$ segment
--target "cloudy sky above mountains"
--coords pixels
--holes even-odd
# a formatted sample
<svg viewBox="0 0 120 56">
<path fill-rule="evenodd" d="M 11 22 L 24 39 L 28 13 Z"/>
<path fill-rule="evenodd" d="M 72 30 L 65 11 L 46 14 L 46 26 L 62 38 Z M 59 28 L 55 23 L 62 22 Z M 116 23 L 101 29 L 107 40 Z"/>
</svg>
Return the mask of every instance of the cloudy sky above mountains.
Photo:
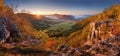
<svg viewBox="0 0 120 56">
<path fill-rule="evenodd" d="M 17 3 L 19 4 L 18 9 L 20 10 L 25 9 L 30 11 L 34 14 L 64 14 L 79 15 L 87 15 L 96 14 L 102 11 L 106 8 L 108 8 L 112 5 L 116 3 L 120 3 L 120 0 L 4 0 L 4 3 L 8 5 L 13 4 L 17 4 Z"/>
</svg>

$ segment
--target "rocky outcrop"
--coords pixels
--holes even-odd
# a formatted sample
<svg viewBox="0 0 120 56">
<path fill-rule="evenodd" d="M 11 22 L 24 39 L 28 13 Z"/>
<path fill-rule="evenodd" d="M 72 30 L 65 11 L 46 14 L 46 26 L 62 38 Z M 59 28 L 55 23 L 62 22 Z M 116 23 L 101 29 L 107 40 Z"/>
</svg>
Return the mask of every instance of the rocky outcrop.
<svg viewBox="0 0 120 56">
<path fill-rule="evenodd" d="M 120 36 L 115 34 L 116 33 L 114 33 L 116 28 L 115 27 L 116 24 L 117 26 L 116 21 L 110 20 L 105 20 L 107 21 L 103 21 L 95 22 L 90 24 L 91 28 L 90 33 L 88 36 L 89 36 L 88 39 L 88 41 L 83 45 L 83 49 L 85 49 L 85 51 L 90 53 L 91 54 L 95 56 L 119 56 L 120 52 Z M 90 41 L 92 43 L 93 44 L 89 45 Z M 89 46 L 88 50 L 86 47 L 88 47 Z"/>
<path fill-rule="evenodd" d="M 63 45 L 62 45 L 58 47 L 56 51 L 56 52 L 49 53 L 51 54 L 48 56 L 81 56 L 83 55 L 88 56 L 84 54 L 86 53 L 85 52 L 79 48 L 74 48 Z"/>
<path fill-rule="evenodd" d="M 120 36 L 118 36 L 114 37 L 106 38 L 105 40 L 101 40 L 97 43 L 92 45 L 90 49 L 86 50 L 86 52 L 88 52 L 96 56 L 101 56 L 99 55 L 104 56 L 119 56 L 120 52 Z"/>
<path fill-rule="evenodd" d="M 59 47 L 58 47 L 57 51 L 50 53 L 50 56 L 119 56 L 120 54 L 120 36 L 113 36 L 115 37 L 110 37 L 103 40 L 99 40 L 98 43 L 96 43 L 91 46 L 87 45 L 82 47 L 83 48 L 76 48 L 70 47 L 63 45 L 62 45 Z"/>
<path fill-rule="evenodd" d="M 13 22 L 8 19 L 4 18 L 1 17 L 0 20 L 0 42 L 1 44 L 5 42 L 9 37 L 13 37 L 20 36 L 20 33 L 17 27 Z"/>
<path fill-rule="evenodd" d="M 51 53 L 50 55 L 55 56 L 120 56 L 120 35 L 116 35 L 116 33 L 114 33 L 116 28 L 114 27 L 117 26 L 116 21 L 110 20 L 105 20 L 107 21 L 92 22 L 90 25 L 90 31 L 89 33 L 87 42 L 85 42 L 84 46 L 83 44 L 81 48 L 76 48 L 70 47 L 63 45 L 62 45 L 58 48 L 56 52 Z"/>
<path fill-rule="evenodd" d="M 114 25 L 116 24 L 114 22 L 113 20 L 105 20 L 105 21 L 102 20 L 102 21 L 98 21 L 98 22 L 92 22 L 92 23 L 90 23 L 90 30 L 89 30 L 88 38 L 89 40 L 93 40 L 94 38 L 99 38 L 102 39 L 102 38 L 99 37 L 103 37 L 102 34 L 109 35 L 107 37 L 110 37 L 113 36 L 114 34 L 113 35 Z M 106 36 L 105 37 L 106 37 Z"/>
</svg>

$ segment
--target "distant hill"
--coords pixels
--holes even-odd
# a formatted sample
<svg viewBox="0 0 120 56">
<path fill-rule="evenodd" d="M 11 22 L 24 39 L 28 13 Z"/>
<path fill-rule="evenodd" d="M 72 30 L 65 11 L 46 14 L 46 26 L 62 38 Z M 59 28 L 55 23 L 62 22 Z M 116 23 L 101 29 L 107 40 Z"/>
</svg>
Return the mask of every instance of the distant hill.
<svg viewBox="0 0 120 56">
<path fill-rule="evenodd" d="M 52 15 L 46 15 L 47 18 L 59 20 L 74 20 L 74 16 L 70 15 L 62 15 L 58 14 L 54 14 Z"/>
<path fill-rule="evenodd" d="M 41 15 L 37 16 L 39 15 L 35 15 L 24 13 L 17 13 L 19 14 L 15 14 L 18 16 L 26 19 L 32 23 L 33 27 L 37 29 L 37 30 L 41 30 L 51 28 L 51 29 L 57 26 L 52 27 L 54 26 L 52 25 L 60 25 L 58 26 L 62 27 L 61 23 L 64 22 L 66 22 L 67 24 L 68 21 L 72 23 L 77 22 L 75 21 L 77 20 L 73 18 L 75 17 L 71 15 L 61 15 L 57 14 L 51 15 Z M 72 21 L 73 21 L 74 22 L 72 22 Z M 65 23 L 65 25 L 66 25 L 66 24 Z M 72 24 L 71 23 L 71 25 L 72 25 Z"/>
<path fill-rule="evenodd" d="M 60 21 L 71 20 L 80 20 L 87 17 L 92 16 L 90 15 L 64 15 L 58 14 L 54 14 L 52 15 L 46 15 L 44 16 L 51 19 L 62 20 Z"/>
<path fill-rule="evenodd" d="M 93 16 L 91 15 L 72 15 L 74 16 L 76 20 L 81 20 L 90 16 Z"/>
</svg>

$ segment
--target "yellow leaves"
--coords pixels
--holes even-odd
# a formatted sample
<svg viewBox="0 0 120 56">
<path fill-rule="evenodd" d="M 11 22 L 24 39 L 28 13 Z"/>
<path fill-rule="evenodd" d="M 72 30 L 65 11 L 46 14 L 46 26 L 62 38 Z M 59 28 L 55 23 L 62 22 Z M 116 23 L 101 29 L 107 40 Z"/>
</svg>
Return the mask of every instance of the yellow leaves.
<svg viewBox="0 0 120 56">
<path fill-rule="evenodd" d="M 44 43 L 48 41 L 50 39 L 47 33 L 45 33 L 49 30 L 42 30 L 44 31 L 41 30 L 39 31 L 35 34 L 37 36 L 34 36 L 38 39 L 39 39 L 40 42 Z"/>
</svg>

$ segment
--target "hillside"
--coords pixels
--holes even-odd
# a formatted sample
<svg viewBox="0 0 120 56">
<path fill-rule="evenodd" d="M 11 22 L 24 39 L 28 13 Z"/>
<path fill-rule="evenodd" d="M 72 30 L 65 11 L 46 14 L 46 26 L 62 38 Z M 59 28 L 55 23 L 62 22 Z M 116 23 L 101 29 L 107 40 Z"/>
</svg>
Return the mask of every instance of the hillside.
<svg viewBox="0 0 120 56">
<path fill-rule="evenodd" d="M 48 32 L 48 29 L 47 28 L 49 28 L 51 25 L 59 24 L 59 23 L 63 23 L 64 22 L 64 24 L 69 25 L 67 22 L 65 23 L 65 21 L 70 21 L 68 18 L 69 18 L 69 16 L 62 15 L 66 17 L 68 17 L 66 20 L 63 16 L 61 19 L 63 18 L 63 19 L 65 19 L 65 21 L 61 21 L 61 20 L 54 20 L 54 19 L 47 18 L 43 16 L 32 15 L 33 14 L 17 13 L 15 14 L 13 8 L 10 8 L 9 6 L 3 4 L 3 0 L 0 0 L 0 3 L 2 1 L 1 6 L 0 6 L 0 12 L 2 12 L 0 13 L 0 47 L 2 47 L 0 48 L 0 54 L 1 56 L 8 56 L 9 55 L 15 56 L 15 55 L 33 55 L 34 53 L 35 55 L 39 55 L 40 53 L 41 55 L 48 55 L 48 54 L 51 50 L 55 50 L 58 47 L 58 45 L 62 44 L 64 41 L 65 38 L 64 36 L 60 36 L 59 34 L 58 35 L 53 34 L 54 36 L 49 36 L 49 33 L 47 33 Z M 63 34 L 63 32 L 59 32 L 59 31 L 57 31 L 58 33 Z M 49 31 L 50 33 L 54 33 L 52 31 Z M 63 24 L 58 25 L 61 27 Z M 75 23 L 71 20 L 71 23 Z M 70 27 L 73 27 L 70 25 Z M 47 54 L 44 54 L 44 53 L 47 53 Z M 66 33 L 65 31 L 64 33 Z M 6 52 L 7 54 L 5 54 Z M 64 29 L 67 30 L 67 29 Z M 13 54 L 16 53 L 16 54 Z M 10 51 L 12 51 L 10 52 Z M 24 53 L 24 52 L 26 52 Z M 41 53 L 41 52 L 43 52 Z M 57 25 L 56 25 L 57 26 Z M 69 28 L 68 28 L 69 29 Z M 57 38 L 56 37 L 57 37 Z"/>
<path fill-rule="evenodd" d="M 6 25 L 7 24 L 8 26 L 5 26 L 9 28 L 10 27 L 13 28 L 13 27 L 11 27 L 11 24 L 17 26 L 15 28 L 17 28 L 19 32 L 20 31 L 24 37 L 24 35 L 30 35 L 30 36 L 35 36 L 33 32 L 34 32 L 34 29 L 31 27 L 31 23 L 25 19 L 17 16 L 17 15 L 14 14 L 13 9 L 6 5 L 3 4 L 2 6 L 0 6 L 1 9 L 0 10 L 1 13 L 0 13 L 0 17 L 2 17 L 0 18 L 1 19 L 1 23 L 3 18 L 3 22 L 5 21 L 5 23 L 2 23 Z M 0 0 L 0 1 L 3 1 L 3 0 Z M 8 30 L 11 31 L 11 29 Z M 14 31 L 12 31 L 13 33 Z M 31 33 L 29 31 L 31 31 Z M 10 24 L 10 25 L 9 25 Z"/>
<path fill-rule="evenodd" d="M 61 55 L 65 56 L 63 55 L 79 56 L 119 56 L 120 54 L 120 41 L 119 43 L 120 39 L 120 18 L 119 20 L 120 16 L 120 5 L 118 4 L 117 4 L 107 9 L 101 13 L 97 15 L 93 16 L 91 16 L 82 20 L 81 20 L 77 23 L 75 25 L 73 29 L 73 33 L 71 33 L 69 37 L 64 41 L 66 41 L 65 44 L 62 45 L 57 48 L 57 51 L 49 55 L 55 56 L 58 55 L 58 56 Z"/>
<path fill-rule="evenodd" d="M 106 9 L 101 13 L 97 15 L 93 16 L 91 16 L 82 20 L 81 20 L 77 23 L 75 24 L 73 30 L 72 29 L 73 33 L 72 32 L 68 38 L 67 37 L 68 42 L 66 43 L 70 46 L 72 46 L 76 47 L 80 46 L 86 42 L 87 40 L 88 35 L 90 30 L 90 23 L 93 22 L 106 21 L 106 20 L 111 21 L 109 20 L 116 21 L 114 22 L 118 25 L 120 24 L 118 23 L 120 19 L 119 20 L 120 16 L 120 12 L 119 8 L 120 10 L 120 5 L 118 4 L 111 6 L 110 8 Z M 116 27 L 119 29 L 119 26 Z M 80 43 L 75 43 L 78 42 Z"/>
<path fill-rule="evenodd" d="M 35 34 L 38 32 L 34 29 L 29 21 L 22 17 L 17 16 L 13 11 L 13 9 L 6 5 L 4 5 L 3 0 L 0 0 L 0 56 L 10 56 L 8 55 L 12 56 L 25 55 L 29 55 L 31 54 L 27 54 L 28 53 L 32 52 L 30 53 L 36 53 L 36 50 L 39 54 L 41 52 L 45 52 L 47 51 L 43 51 L 39 49 L 35 50 L 36 49 L 31 47 L 35 46 L 35 41 L 34 43 L 32 42 L 36 36 Z M 23 54 L 25 53 L 23 52 L 27 52 L 26 54 Z"/>
</svg>

